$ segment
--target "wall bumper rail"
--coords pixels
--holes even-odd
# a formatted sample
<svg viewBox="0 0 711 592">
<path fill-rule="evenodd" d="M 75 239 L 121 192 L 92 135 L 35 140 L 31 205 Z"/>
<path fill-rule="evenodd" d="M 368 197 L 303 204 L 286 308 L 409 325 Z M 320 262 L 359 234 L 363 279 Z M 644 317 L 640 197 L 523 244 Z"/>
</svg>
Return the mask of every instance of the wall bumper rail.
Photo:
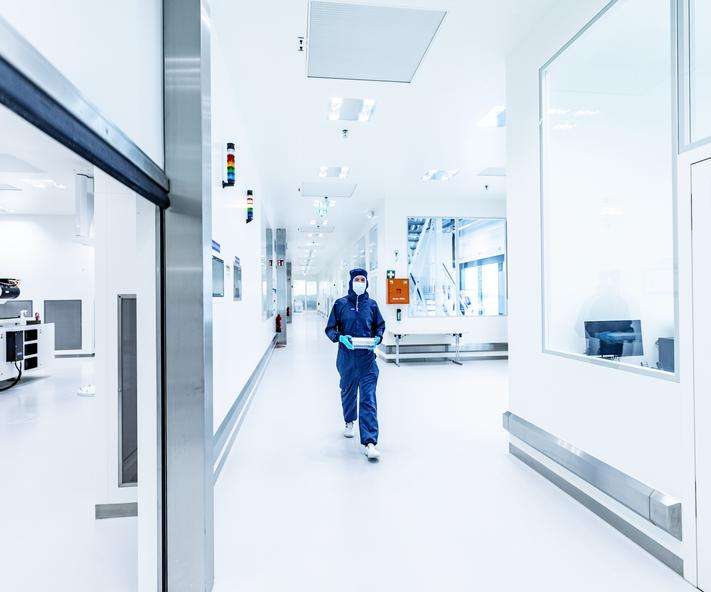
<svg viewBox="0 0 711 592">
<path fill-rule="evenodd" d="M 251 402 L 265 372 L 277 343 L 277 335 L 275 334 L 259 362 L 242 389 L 236 396 L 231 407 L 213 437 L 213 480 L 216 482 L 228 457 L 238 433 L 245 418 Z"/>
<path fill-rule="evenodd" d="M 682 505 L 680 501 L 643 483 L 564 441 L 510 412 L 503 414 L 503 426 L 510 434 L 555 462 L 605 494 L 631 510 L 677 539 L 682 541 Z"/>
</svg>

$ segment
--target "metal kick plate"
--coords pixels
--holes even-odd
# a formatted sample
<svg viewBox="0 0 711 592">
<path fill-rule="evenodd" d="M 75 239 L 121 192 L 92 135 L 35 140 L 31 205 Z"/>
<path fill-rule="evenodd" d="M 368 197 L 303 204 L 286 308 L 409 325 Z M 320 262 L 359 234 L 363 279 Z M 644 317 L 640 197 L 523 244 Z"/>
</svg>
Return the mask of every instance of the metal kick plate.
<svg viewBox="0 0 711 592">
<path fill-rule="evenodd" d="M 503 414 L 503 427 L 511 434 L 557 463 L 617 501 L 678 539 L 682 541 L 682 507 L 681 502 L 643 483 L 547 432 L 510 412 Z"/>
</svg>

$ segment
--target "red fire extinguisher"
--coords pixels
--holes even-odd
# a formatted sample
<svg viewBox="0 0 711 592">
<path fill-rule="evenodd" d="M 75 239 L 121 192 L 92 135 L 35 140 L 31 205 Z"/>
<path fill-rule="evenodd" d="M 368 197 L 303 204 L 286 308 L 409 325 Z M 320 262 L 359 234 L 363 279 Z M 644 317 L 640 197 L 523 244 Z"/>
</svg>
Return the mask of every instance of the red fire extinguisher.
<svg viewBox="0 0 711 592">
<path fill-rule="evenodd" d="M 277 333 L 281 333 L 282 329 L 282 318 L 280 314 L 277 314 L 275 321 L 276 323 L 276 331 Z"/>
</svg>

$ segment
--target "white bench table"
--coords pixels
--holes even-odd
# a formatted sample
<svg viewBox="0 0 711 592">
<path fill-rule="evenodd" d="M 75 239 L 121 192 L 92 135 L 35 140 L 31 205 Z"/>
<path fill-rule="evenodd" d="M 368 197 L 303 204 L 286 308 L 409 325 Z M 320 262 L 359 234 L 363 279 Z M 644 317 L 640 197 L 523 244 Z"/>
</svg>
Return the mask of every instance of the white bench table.
<svg viewBox="0 0 711 592">
<path fill-rule="evenodd" d="M 461 331 L 433 331 L 411 330 L 404 330 L 397 329 L 388 331 L 393 335 L 395 342 L 395 365 L 400 367 L 400 343 L 403 336 L 410 335 L 446 335 L 453 336 L 455 340 L 455 350 L 454 355 L 450 361 L 457 365 L 463 365 L 460 359 L 461 343 L 461 339 L 464 333 Z M 437 353 L 436 357 L 440 358 L 452 356 L 449 352 Z"/>
</svg>

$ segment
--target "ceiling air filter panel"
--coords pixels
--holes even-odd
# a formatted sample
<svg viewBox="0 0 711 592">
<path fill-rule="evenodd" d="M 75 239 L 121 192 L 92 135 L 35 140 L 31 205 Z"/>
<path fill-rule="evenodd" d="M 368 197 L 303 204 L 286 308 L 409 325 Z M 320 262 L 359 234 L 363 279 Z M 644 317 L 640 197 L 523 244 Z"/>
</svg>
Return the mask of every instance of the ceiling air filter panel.
<svg viewBox="0 0 711 592">
<path fill-rule="evenodd" d="M 307 72 L 309 77 L 410 83 L 413 78 L 445 16 L 445 11 L 374 6 L 312 0 L 309 9 L 308 58 Z"/>
</svg>

